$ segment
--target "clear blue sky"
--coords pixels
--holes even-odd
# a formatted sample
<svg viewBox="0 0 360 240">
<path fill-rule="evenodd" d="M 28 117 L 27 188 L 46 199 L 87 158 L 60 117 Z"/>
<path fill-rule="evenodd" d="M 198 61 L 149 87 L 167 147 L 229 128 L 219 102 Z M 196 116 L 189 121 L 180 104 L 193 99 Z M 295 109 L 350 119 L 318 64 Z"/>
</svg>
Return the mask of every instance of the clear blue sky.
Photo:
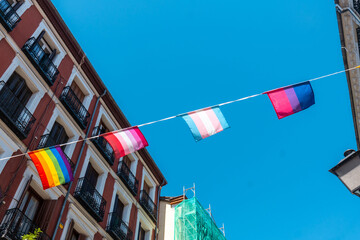
<svg viewBox="0 0 360 240">
<path fill-rule="evenodd" d="M 242 97 L 338 71 L 344 68 L 342 58 L 334 3 L 330 0 L 296 0 L 250 1 L 228 0 L 116 0 L 100 1 L 88 0 L 52 0 L 123 111 L 133 125 L 139 124 L 199 108 Z M 343 74 L 312 83 L 317 103 L 310 109 L 278 121 L 270 102 L 266 96 L 222 107 L 222 111 L 232 128 L 196 144 L 184 120 L 179 119 L 141 128 L 151 145 L 147 148 L 168 180 L 168 184 L 163 190 L 163 196 L 182 195 L 182 187 L 197 184 L 197 196 L 206 208 L 210 202 L 217 225 L 225 224 L 227 239 L 276 240 L 334 239 L 349 240 L 360 238 L 359 198 L 351 195 L 335 176 L 328 172 L 342 157 L 344 150 L 356 147 L 348 90 L 345 75 Z"/>
</svg>

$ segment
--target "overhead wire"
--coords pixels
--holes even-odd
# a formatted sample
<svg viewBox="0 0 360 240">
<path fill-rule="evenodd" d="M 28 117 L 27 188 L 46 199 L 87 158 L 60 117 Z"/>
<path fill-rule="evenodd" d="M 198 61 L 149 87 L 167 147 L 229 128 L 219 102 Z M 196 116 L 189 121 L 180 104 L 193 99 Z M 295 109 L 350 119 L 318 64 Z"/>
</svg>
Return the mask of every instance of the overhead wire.
<svg viewBox="0 0 360 240">
<path fill-rule="evenodd" d="M 115 133 L 128 130 L 129 129 L 136 127 L 141 127 L 169 120 L 186 115 L 190 112 L 196 112 L 204 110 L 209 108 L 222 106 L 246 100 L 260 96 L 266 93 L 274 90 L 279 89 L 279 88 L 277 88 L 256 94 L 230 101 L 225 102 L 210 106 L 195 110 L 184 113 L 179 114 L 161 119 L 129 127 L 116 130 L 102 134 L 97 135 L 86 138 L 81 139 L 56 145 L 60 147 L 69 145 L 84 141 L 85 141 L 97 138 L 108 134 Z M 360 64 L 359 66 L 354 67 L 329 74 L 314 78 L 293 84 L 282 87 L 279 87 L 284 88 L 298 84 L 315 81 L 322 79 L 342 73 L 354 70 L 360 68 Z M 26 155 L 29 153 L 27 152 L 19 154 L 8 157 L 0 158 L 0 161 L 7 160 L 11 158 L 13 158 Z"/>
</svg>

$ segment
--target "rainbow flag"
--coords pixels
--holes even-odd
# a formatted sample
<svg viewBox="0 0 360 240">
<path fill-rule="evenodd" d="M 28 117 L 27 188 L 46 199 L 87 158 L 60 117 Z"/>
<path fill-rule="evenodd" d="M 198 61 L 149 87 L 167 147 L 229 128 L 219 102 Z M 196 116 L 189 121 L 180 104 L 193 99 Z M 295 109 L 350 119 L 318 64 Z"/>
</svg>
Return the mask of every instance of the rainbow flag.
<svg viewBox="0 0 360 240">
<path fill-rule="evenodd" d="M 102 136 L 106 139 L 113 149 L 115 154 L 115 157 L 118 158 L 122 157 L 136 151 L 148 146 L 148 143 L 138 127 L 135 127 L 122 131 L 114 133 L 107 133 L 103 135 Z"/>
<path fill-rule="evenodd" d="M 229 126 L 222 113 L 219 107 L 213 107 L 211 108 L 207 108 L 199 111 L 191 112 L 187 113 L 187 114 L 182 116 L 182 117 L 188 125 L 196 141 L 199 141 L 203 139 L 213 135 L 226 129 L 230 127 Z"/>
<path fill-rule="evenodd" d="M 280 119 L 301 111 L 306 109 L 315 104 L 314 92 L 311 86 L 310 82 L 306 82 L 298 84 L 287 87 L 281 88 L 263 93 L 267 94 L 270 99 L 278 117 Z"/>
<path fill-rule="evenodd" d="M 36 150 L 28 153 L 35 166 L 38 172 L 43 185 L 44 190 L 53 187 L 73 181 L 73 174 L 67 158 L 59 146 L 54 146 L 56 147 L 52 147 Z"/>
</svg>

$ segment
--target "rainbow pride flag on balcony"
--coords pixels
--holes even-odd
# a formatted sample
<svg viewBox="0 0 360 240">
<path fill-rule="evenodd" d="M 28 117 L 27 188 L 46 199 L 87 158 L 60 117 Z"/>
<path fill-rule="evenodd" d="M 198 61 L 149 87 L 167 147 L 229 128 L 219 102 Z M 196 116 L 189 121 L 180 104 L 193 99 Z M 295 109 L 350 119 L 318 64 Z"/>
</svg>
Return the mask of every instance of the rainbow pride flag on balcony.
<svg viewBox="0 0 360 240">
<path fill-rule="evenodd" d="M 213 135 L 226 129 L 230 127 L 229 126 L 222 113 L 219 107 L 213 107 L 211 108 L 206 108 L 200 111 L 190 112 L 185 115 L 182 115 L 182 117 L 188 125 L 192 133 L 195 140 L 198 141 Z"/>
<path fill-rule="evenodd" d="M 36 150 L 28 153 L 28 154 L 35 165 L 40 177 L 44 190 L 53 187 L 73 181 L 73 174 L 69 163 L 67 158 L 59 146 L 52 147 Z"/>
<path fill-rule="evenodd" d="M 103 135 L 102 136 L 106 139 L 113 149 L 116 158 L 119 158 L 141 149 L 148 146 L 148 142 L 147 141 L 137 126 L 129 129 L 122 131 L 114 133 L 110 132 Z"/>
<path fill-rule="evenodd" d="M 310 82 L 306 82 L 298 84 L 266 92 L 263 94 L 267 94 L 271 101 L 277 115 L 279 119 L 281 119 L 288 116 L 306 109 L 315 104 L 314 92 L 311 86 Z"/>
</svg>

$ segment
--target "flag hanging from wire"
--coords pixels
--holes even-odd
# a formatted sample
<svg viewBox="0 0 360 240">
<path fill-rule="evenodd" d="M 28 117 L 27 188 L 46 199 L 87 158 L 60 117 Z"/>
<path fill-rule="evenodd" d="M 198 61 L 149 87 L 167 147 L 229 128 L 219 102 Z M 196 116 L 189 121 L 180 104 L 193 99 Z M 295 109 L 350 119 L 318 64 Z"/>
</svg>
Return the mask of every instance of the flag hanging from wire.
<svg viewBox="0 0 360 240">
<path fill-rule="evenodd" d="M 35 165 L 40 177 L 44 190 L 53 187 L 73 181 L 73 174 L 68 159 L 59 146 L 56 146 L 37 150 L 28 153 L 28 154 Z"/>
<path fill-rule="evenodd" d="M 263 94 L 267 94 L 272 103 L 272 104 L 279 119 L 281 119 L 288 116 L 306 109 L 315 104 L 314 92 L 311 86 L 310 82 L 306 82 L 298 84 L 266 92 Z"/>
<path fill-rule="evenodd" d="M 206 108 L 200 111 L 190 112 L 185 115 L 181 116 L 185 121 L 188 125 L 196 141 L 199 141 L 203 139 L 213 135 L 226 129 L 230 127 L 229 126 L 222 113 L 219 107 L 213 107 L 211 108 Z"/>
<path fill-rule="evenodd" d="M 114 133 L 108 133 L 102 136 L 106 139 L 113 149 L 116 158 L 119 158 L 139 150 L 143 148 L 148 146 L 148 142 L 147 141 L 137 126 L 129 129 L 122 131 Z"/>
</svg>

